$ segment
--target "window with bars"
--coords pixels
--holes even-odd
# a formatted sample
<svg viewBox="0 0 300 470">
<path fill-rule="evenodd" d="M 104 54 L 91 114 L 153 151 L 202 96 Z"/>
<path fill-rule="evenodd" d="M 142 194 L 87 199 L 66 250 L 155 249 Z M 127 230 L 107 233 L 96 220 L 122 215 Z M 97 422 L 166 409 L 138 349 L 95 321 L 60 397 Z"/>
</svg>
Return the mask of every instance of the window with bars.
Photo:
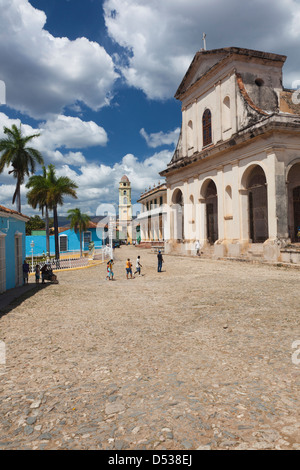
<svg viewBox="0 0 300 470">
<path fill-rule="evenodd" d="M 60 252 L 64 252 L 68 250 L 68 237 L 65 235 L 61 235 L 59 238 L 59 244 Z"/>
<path fill-rule="evenodd" d="M 92 240 L 92 235 L 90 231 L 86 231 L 88 232 L 84 232 L 83 237 L 84 235 L 84 244 L 90 243 Z"/>
<path fill-rule="evenodd" d="M 0 293 L 3 293 L 6 289 L 6 267 L 5 248 L 5 236 L 4 236 L 0 234 Z"/>
<path fill-rule="evenodd" d="M 212 129 L 211 120 L 212 122 L 211 115 L 211 111 L 208 109 L 206 109 L 203 115 L 202 121 L 203 129 L 203 145 L 204 147 L 212 143 Z"/>
</svg>

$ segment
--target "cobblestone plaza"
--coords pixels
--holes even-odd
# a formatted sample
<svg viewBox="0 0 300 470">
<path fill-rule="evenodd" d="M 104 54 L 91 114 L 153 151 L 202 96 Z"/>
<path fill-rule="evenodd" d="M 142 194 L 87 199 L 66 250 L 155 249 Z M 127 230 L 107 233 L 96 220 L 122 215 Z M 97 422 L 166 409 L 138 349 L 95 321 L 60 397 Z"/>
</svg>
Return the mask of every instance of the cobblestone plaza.
<svg viewBox="0 0 300 470">
<path fill-rule="evenodd" d="M 165 256 L 162 274 L 156 271 L 156 255 L 136 247 L 122 247 L 115 250 L 114 281 L 106 281 L 105 265 L 59 274 L 59 284 L 36 289 L 4 309 L 0 320 L 0 340 L 5 347 L 5 364 L 0 365 L 0 449 L 89 449 L 144 450 L 233 449 L 300 449 L 299 391 L 300 385 L 300 366 L 299 289 L 300 269 L 255 263 L 210 260 L 193 257 Z M 125 270 L 126 259 L 130 257 L 134 267 L 136 255 L 141 255 L 142 275 L 127 280 Z"/>
</svg>

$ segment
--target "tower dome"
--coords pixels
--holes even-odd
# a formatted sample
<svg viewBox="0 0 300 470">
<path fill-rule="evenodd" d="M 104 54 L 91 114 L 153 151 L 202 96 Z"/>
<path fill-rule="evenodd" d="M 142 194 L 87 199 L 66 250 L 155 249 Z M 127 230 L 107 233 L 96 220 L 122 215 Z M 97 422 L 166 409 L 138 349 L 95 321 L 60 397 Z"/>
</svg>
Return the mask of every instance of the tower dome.
<svg viewBox="0 0 300 470">
<path fill-rule="evenodd" d="M 127 176 L 125 175 L 121 178 L 121 182 L 124 182 L 129 183 L 129 180 Z"/>
</svg>

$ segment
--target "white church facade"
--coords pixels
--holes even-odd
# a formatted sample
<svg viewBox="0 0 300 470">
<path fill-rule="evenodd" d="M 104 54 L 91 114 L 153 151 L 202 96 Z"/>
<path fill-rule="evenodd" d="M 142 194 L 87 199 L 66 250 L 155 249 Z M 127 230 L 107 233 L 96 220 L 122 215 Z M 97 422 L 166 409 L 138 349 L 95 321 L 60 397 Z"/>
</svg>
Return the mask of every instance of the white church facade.
<svg viewBox="0 0 300 470">
<path fill-rule="evenodd" d="M 296 92 L 284 89 L 282 85 L 282 68 L 287 57 L 276 54 L 233 47 L 207 51 L 203 50 L 196 54 L 174 97 L 182 102 L 182 130 L 174 156 L 166 169 L 159 174 L 166 179 L 167 193 L 167 221 L 165 245 L 166 252 L 192 253 L 197 239 L 207 252 L 212 252 L 215 257 L 239 257 L 254 251 L 269 260 L 284 260 L 284 248 L 299 241 L 298 232 L 300 228 L 300 112 L 299 97 Z"/>
</svg>

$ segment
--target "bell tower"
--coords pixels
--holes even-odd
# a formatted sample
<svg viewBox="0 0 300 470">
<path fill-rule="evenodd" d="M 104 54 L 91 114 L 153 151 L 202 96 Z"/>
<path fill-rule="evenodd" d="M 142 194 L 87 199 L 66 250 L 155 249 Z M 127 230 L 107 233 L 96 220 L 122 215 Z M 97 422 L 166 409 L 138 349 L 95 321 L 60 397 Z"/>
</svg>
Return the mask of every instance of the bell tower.
<svg viewBox="0 0 300 470">
<path fill-rule="evenodd" d="M 131 228 L 132 214 L 131 191 L 131 184 L 127 176 L 125 174 L 121 179 L 119 186 L 119 232 L 122 232 L 124 236 L 130 243 L 132 239 Z"/>
</svg>

